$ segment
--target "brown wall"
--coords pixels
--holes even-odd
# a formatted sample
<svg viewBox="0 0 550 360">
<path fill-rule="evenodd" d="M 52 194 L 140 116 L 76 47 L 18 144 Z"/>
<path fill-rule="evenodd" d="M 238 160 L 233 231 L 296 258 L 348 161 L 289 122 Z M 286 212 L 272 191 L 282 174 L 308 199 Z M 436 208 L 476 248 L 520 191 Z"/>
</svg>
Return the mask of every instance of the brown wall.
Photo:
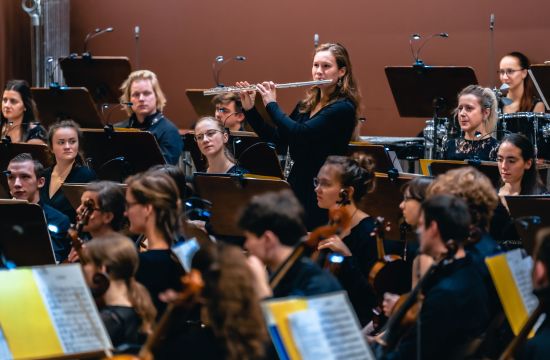
<svg viewBox="0 0 550 360">
<path fill-rule="evenodd" d="M 71 2 L 71 51 L 82 52 L 82 38 L 95 27 L 115 26 L 115 32 L 92 40 L 89 47 L 94 55 L 124 55 L 135 61 L 134 25 L 141 26 L 141 67 L 156 71 L 169 101 L 165 113 L 181 127 L 188 127 L 196 116 L 183 92 L 188 88 L 205 88 L 213 86 L 211 64 L 216 55 L 232 56 L 243 55 L 249 59 L 244 63 L 230 63 L 223 69 L 222 82 L 230 84 L 238 80 L 288 82 L 309 80 L 314 33 L 319 33 L 321 42 L 338 41 L 346 45 L 351 54 L 353 64 L 363 95 L 364 114 L 368 119 L 362 133 L 370 135 L 414 136 L 423 127 L 423 119 L 400 118 L 384 74 L 384 67 L 390 65 L 410 65 L 412 60 L 407 39 L 411 33 L 429 34 L 445 31 L 451 36 L 445 40 L 435 39 L 424 48 L 421 57 L 429 65 L 467 65 L 475 68 L 479 82 L 487 85 L 498 79 L 489 75 L 490 53 L 489 14 L 496 13 L 496 26 L 494 36 L 496 63 L 502 54 L 516 49 L 526 52 L 536 63 L 550 58 L 547 42 L 550 32 L 547 15 L 550 11 L 550 2 L 541 0 L 515 1 L 464 0 L 382 1 L 348 0 L 341 1 L 283 0 L 274 1 L 250 0 L 219 1 L 161 0 L 79 0 Z M 303 93 L 303 88 L 279 91 L 280 101 L 288 112 Z"/>
</svg>

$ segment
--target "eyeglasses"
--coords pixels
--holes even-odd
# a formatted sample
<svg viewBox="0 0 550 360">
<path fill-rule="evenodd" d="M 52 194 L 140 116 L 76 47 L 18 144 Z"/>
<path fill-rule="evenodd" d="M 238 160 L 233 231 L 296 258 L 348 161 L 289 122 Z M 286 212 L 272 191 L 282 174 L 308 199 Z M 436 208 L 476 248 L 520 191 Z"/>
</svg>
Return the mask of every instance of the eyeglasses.
<svg viewBox="0 0 550 360">
<path fill-rule="evenodd" d="M 498 70 L 497 73 L 498 74 L 501 76 L 508 75 L 506 76 L 511 76 L 514 72 L 525 70 L 523 69 L 500 69 L 502 70 Z"/>
<path fill-rule="evenodd" d="M 205 137 L 210 138 L 211 138 L 217 133 L 223 133 L 223 131 L 215 129 L 212 129 L 208 130 L 204 133 L 200 134 L 196 134 L 194 137 L 197 142 L 199 141 L 203 141 Z"/>
</svg>

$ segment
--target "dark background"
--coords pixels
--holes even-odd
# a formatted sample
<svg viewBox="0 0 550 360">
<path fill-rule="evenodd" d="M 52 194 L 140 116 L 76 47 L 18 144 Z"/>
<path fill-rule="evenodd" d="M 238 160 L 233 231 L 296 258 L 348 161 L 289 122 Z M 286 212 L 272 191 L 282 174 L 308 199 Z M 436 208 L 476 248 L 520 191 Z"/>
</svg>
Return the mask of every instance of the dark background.
<svg viewBox="0 0 550 360">
<path fill-rule="evenodd" d="M 71 5 L 71 52 L 82 52 L 84 35 L 95 28 L 113 26 L 115 31 L 92 40 L 88 47 L 94 55 L 128 56 L 135 67 L 136 50 L 133 32 L 136 25 L 141 26 L 140 65 L 157 73 L 168 99 L 165 112 L 180 128 L 186 128 L 197 118 L 184 93 L 186 88 L 208 88 L 214 86 L 210 68 L 216 55 L 230 56 L 243 55 L 249 59 L 244 63 L 228 63 L 222 72 L 221 81 L 227 85 L 239 80 L 257 81 L 270 80 L 281 83 L 310 80 L 314 33 L 319 33 L 321 42 L 336 41 L 343 43 L 349 50 L 363 96 L 363 113 L 368 120 L 362 131 L 363 135 L 415 136 L 423 126 L 425 119 L 400 118 L 384 73 L 384 67 L 390 65 L 410 65 L 412 61 L 408 40 L 411 33 L 426 35 L 441 32 L 449 33 L 449 39 L 434 39 L 422 50 L 421 57 L 429 65 L 473 66 L 481 85 L 494 85 L 499 78 L 488 70 L 491 64 L 496 71 L 501 55 L 514 50 L 524 51 L 536 64 L 550 59 L 548 40 L 550 33 L 550 2 L 541 0 L 516 1 L 462 0 L 376 1 L 354 0 L 331 1 L 249 0 L 215 1 L 211 0 L 72 0 Z M 19 0 L 1 0 L 0 8 L 0 84 L 11 78 L 30 78 L 30 21 Z M 279 100 L 288 112 L 303 94 L 303 89 L 279 90 Z M 494 37 L 495 59 L 491 62 L 489 19 L 491 12 L 496 15 Z"/>
</svg>

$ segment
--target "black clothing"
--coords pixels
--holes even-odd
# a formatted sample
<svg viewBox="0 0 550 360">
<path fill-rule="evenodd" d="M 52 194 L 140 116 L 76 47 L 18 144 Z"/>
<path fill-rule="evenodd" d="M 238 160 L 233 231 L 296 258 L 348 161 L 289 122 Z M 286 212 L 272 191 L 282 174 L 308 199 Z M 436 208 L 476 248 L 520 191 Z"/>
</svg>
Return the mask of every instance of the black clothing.
<svg viewBox="0 0 550 360">
<path fill-rule="evenodd" d="M 279 149 L 284 148 L 289 144 L 291 157 L 294 161 L 288 180 L 295 194 L 305 209 L 306 219 L 306 225 L 309 231 L 328 221 L 327 211 L 317 206 L 317 200 L 312 181 L 329 155 L 346 155 L 348 151 L 348 144 L 351 139 L 356 122 L 355 106 L 349 99 L 340 99 L 322 108 L 318 113 L 310 117 L 310 113 L 300 113 L 298 105 L 289 116 L 285 115 L 277 103 L 273 102 L 267 104 L 266 109 L 277 128 L 272 127 L 261 118 L 261 116 L 255 108 L 245 112 L 246 119 L 258 135 L 265 141 L 275 143 Z"/>
<path fill-rule="evenodd" d="M 70 225 L 70 221 L 68 217 L 54 208 L 41 202 L 38 203 L 42 208 L 44 212 L 51 240 L 52 248 L 53 248 L 56 261 L 60 262 L 66 259 L 70 251 L 72 245 L 67 235 Z"/>
<path fill-rule="evenodd" d="M 143 123 L 140 123 L 137 119 L 136 115 L 134 114 L 127 120 L 115 125 L 116 127 L 135 128 L 145 131 L 149 131 L 153 134 L 157 141 L 163 156 L 167 163 L 173 165 L 177 165 L 180 157 L 183 151 L 183 141 L 176 126 L 160 112 L 157 112 L 146 117 Z"/>
<path fill-rule="evenodd" d="M 71 223 L 75 223 L 76 215 L 76 210 L 70 203 L 66 197 L 61 187 L 55 193 L 51 199 L 49 196 L 49 190 L 53 166 L 44 171 L 45 182 L 44 186 L 40 189 L 40 199 L 45 204 L 53 207 L 64 214 L 68 216 Z M 96 179 L 97 177 L 94 171 L 87 167 L 75 163 L 65 180 L 65 183 L 88 183 Z"/>
<path fill-rule="evenodd" d="M 453 139 L 449 140 L 446 144 L 445 153 L 445 160 L 464 160 L 469 159 L 487 161 L 496 161 L 499 141 L 492 137 L 488 137 L 481 140 L 467 140 L 463 138 Z"/>
<path fill-rule="evenodd" d="M 31 123 L 27 132 L 23 136 L 23 142 L 27 142 L 30 140 L 38 139 L 46 143 L 47 141 L 47 133 L 43 126 L 38 123 Z"/>
<path fill-rule="evenodd" d="M 522 360 L 547 360 L 550 356 L 550 310 L 547 305 L 544 313 L 546 314 L 546 318 L 538 329 L 534 337 L 529 340 L 524 344 L 523 348 L 518 351 L 518 355 L 515 359 Z"/>
<path fill-rule="evenodd" d="M 134 308 L 125 306 L 105 306 L 99 310 L 100 316 L 109 334 L 112 343 L 115 348 L 123 344 L 128 344 L 139 345 L 143 343 L 146 335 L 140 332 L 141 320 Z"/>
<path fill-rule="evenodd" d="M 456 349 L 482 334 L 489 323 L 489 311 L 487 307 L 487 294 L 482 280 L 469 255 L 464 258 L 458 259 L 440 269 L 434 277 L 424 288 L 425 298 L 419 315 L 421 340 L 421 359 L 425 360 L 449 358 L 449 354 L 455 354 Z M 416 359 L 417 331 L 415 324 L 409 334 L 401 341 L 396 349 L 392 352 L 385 354 L 384 359 Z"/>
<path fill-rule="evenodd" d="M 323 294 L 338 291 L 342 289 L 336 278 L 329 273 L 324 271 L 307 257 L 303 257 L 295 263 L 279 284 L 273 291 L 273 297 L 276 298 L 291 296 L 309 296 Z"/>
<path fill-rule="evenodd" d="M 508 211 L 499 199 L 499 202 L 491 220 L 490 231 L 491 236 L 498 242 L 503 249 L 507 250 L 511 250 L 515 248 L 522 247 L 522 244 L 519 235 L 516 230 L 513 219 L 511 217 Z"/>
<path fill-rule="evenodd" d="M 165 250 L 148 250 L 139 254 L 139 267 L 135 277 L 137 281 L 146 287 L 150 294 L 154 304 L 157 309 L 159 318 L 165 310 L 167 305 L 158 298 L 158 294 L 168 289 L 173 289 L 177 291 L 182 288 L 180 277 L 183 273 L 183 269 L 177 260 L 173 258 L 171 250 L 167 249 Z"/>
<path fill-rule="evenodd" d="M 377 251 L 376 240 L 371 234 L 374 229 L 374 221 L 372 217 L 367 217 L 360 221 L 356 226 L 352 228 L 349 235 L 342 239 L 345 245 L 350 249 L 352 256 L 345 257 L 336 276 L 342 286 L 348 293 L 349 298 L 352 305 L 362 326 L 365 326 L 372 318 L 373 314 L 372 310 L 377 304 L 376 296 L 372 288 L 369 284 L 368 279 L 370 270 L 377 260 Z"/>
<path fill-rule="evenodd" d="M 236 164 L 229 169 L 228 169 L 226 173 L 228 174 L 239 175 L 243 175 L 248 173 L 250 172 L 246 169 Z"/>
</svg>

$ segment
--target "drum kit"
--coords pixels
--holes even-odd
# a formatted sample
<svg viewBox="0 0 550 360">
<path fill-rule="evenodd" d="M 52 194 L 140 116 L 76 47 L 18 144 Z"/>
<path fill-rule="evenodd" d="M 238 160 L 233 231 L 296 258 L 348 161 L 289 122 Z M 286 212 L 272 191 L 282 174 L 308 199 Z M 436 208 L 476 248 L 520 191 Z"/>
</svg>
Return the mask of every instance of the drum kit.
<svg viewBox="0 0 550 360">
<path fill-rule="evenodd" d="M 500 140 L 508 133 L 520 133 L 526 136 L 534 145 L 537 157 L 548 159 L 550 158 L 550 114 L 533 112 L 518 112 L 516 113 L 507 113 L 499 115 L 498 131 L 499 139 Z"/>
</svg>

